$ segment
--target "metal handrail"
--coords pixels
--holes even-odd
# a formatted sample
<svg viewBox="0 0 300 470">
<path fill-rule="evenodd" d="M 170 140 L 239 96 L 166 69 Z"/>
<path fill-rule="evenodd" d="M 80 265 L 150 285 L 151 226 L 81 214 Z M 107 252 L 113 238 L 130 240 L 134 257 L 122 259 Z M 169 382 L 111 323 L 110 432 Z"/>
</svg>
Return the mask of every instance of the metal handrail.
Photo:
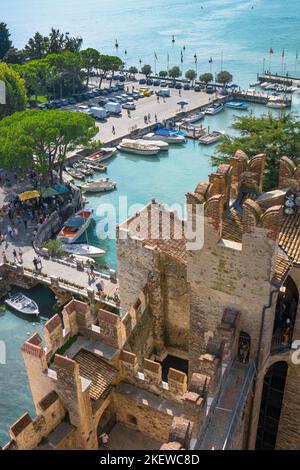
<svg viewBox="0 0 300 470">
<path fill-rule="evenodd" d="M 244 403 L 244 400 L 248 393 L 249 387 L 251 384 L 253 379 L 256 374 L 256 368 L 254 363 L 249 366 L 249 369 L 245 378 L 244 384 L 238 400 L 234 410 L 233 415 L 230 422 L 228 431 L 223 445 L 222 450 L 225 450 L 231 438 L 234 431 L 234 426 L 238 417 L 239 417 L 241 409 Z"/>
</svg>

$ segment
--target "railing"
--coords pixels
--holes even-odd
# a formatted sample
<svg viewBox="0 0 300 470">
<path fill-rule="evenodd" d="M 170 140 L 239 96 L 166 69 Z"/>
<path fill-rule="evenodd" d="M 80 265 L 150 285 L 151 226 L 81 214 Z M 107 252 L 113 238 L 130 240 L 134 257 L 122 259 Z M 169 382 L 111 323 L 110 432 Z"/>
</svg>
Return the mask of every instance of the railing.
<svg viewBox="0 0 300 470">
<path fill-rule="evenodd" d="M 271 354 L 274 354 L 286 351 L 290 348 L 291 342 L 291 340 L 289 336 L 288 341 L 284 341 L 284 331 L 279 331 L 281 332 L 277 332 L 272 336 L 271 349 Z"/>
<path fill-rule="evenodd" d="M 251 384 L 256 374 L 256 368 L 254 364 L 251 364 L 247 373 L 243 387 L 239 398 L 235 407 L 229 427 L 222 450 L 226 450 L 228 447 L 235 431 L 237 422 L 239 420 L 248 395 Z"/>
</svg>

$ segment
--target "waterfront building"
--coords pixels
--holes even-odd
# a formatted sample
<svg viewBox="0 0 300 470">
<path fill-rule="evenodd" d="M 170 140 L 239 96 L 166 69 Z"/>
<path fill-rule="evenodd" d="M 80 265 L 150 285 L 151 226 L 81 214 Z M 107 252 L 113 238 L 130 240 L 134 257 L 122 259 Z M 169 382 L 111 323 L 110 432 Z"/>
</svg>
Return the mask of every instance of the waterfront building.
<svg viewBox="0 0 300 470">
<path fill-rule="evenodd" d="M 118 272 L 121 307 L 119 315 L 105 307 L 95 307 L 92 292 L 88 303 L 73 299 L 65 305 L 62 313 L 63 323 L 57 314 L 47 322 L 44 329 L 45 345 L 38 333 L 32 336 L 23 344 L 22 351 L 37 415 L 34 419 L 26 413 L 12 425 L 9 431 L 11 440 L 3 449 L 96 449 L 100 447 L 115 449 L 298 449 L 300 445 L 300 370 L 296 342 L 300 333 L 299 291 L 300 287 L 300 168 L 284 156 L 280 162 L 278 189 L 263 194 L 263 178 L 265 167 L 265 154 L 250 158 L 242 151 L 238 151 L 227 163 L 219 166 L 206 182 L 201 182 L 186 197 L 189 211 L 187 221 L 183 221 L 153 200 L 142 210 L 117 227 Z M 187 249 L 187 222 L 204 229 L 203 244 L 196 249 Z M 160 222 L 156 227 L 149 225 L 153 213 Z M 164 217 L 169 220 L 169 238 L 165 232 Z"/>
</svg>

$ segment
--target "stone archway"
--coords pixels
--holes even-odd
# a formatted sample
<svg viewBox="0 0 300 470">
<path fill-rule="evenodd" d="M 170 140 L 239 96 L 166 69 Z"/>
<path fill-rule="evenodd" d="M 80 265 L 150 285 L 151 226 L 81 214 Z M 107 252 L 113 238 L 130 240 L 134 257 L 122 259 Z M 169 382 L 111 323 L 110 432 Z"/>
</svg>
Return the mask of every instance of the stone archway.
<svg viewBox="0 0 300 470">
<path fill-rule="evenodd" d="M 109 405 L 102 414 L 99 420 L 97 427 L 97 436 L 99 444 L 101 443 L 100 436 L 103 434 L 109 434 L 115 425 L 117 421 L 116 416 L 116 414 L 112 406 Z"/>
<path fill-rule="evenodd" d="M 279 361 L 272 364 L 266 372 L 264 378 L 263 389 L 261 399 L 260 411 L 256 439 L 256 450 L 274 450 L 275 448 L 283 399 L 287 375 L 288 369 L 288 364 L 284 361 Z"/>
<path fill-rule="evenodd" d="M 297 286 L 293 279 L 289 276 L 288 276 L 278 295 L 278 297 L 275 312 L 271 349 L 271 353 L 275 353 L 290 347 L 292 341 L 299 300 L 299 294 Z"/>
</svg>

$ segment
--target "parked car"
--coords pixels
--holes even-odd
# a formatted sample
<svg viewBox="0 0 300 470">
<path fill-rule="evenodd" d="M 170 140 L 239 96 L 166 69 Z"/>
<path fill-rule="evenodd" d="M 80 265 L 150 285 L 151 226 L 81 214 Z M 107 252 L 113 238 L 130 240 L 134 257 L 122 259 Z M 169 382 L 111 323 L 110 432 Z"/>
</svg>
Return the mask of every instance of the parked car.
<svg viewBox="0 0 300 470">
<path fill-rule="evenodd" d="M 175 84 L 175 88 L 178 89 L 182 89 L 182 84 L 178 82 L 178 83 Z"/>
<path fill-rule="evenodd" d="M 124 83 L 119 83 L 115 85 L 117 86 L 115 87 L 117 87 L 119 91 L 124 90 L 125 86 L 124 87 Z"/>
<path fill-rule="evenodd" d="M 211 85 L 207 85 L 205 91 L 207 92 L 205 93 L 212 94 L 215 92 L 215 87 Z"/>
<path fill-rule="evenodd" d="M 146 82 L 146 84 L 150 86 L 153 85 L 153 80 L 151 79 L 147 79 Z"/>
<path fill-rule="evenodd" d="M 140 93 L 136 92 L 133 92 L 132 95 L 135 100 L 138 100 L 140 97 Z"/>
<path fill-rule="evenodd" d="M 168 86 L 167 82 L 163 81 L 161 81 L 160 84 L 161 87 L 167 87 Z"/>
<path fill-rule="evenodd" d="M 125 82 L 126 78 L 125 80 L 125 76 L 120 76 L 119 79 L 120 82 Z"/>
<path fill-rule="evenodd" d="M 168 84 L 168 88 L 175 88 L 176 84 L 176 82 L 169 82 Z"/>
<path fill-rule="evenodd" d="M 153 80 L 153 86 L 160 86 L 160 80 Z"/>
<path fill-rule="evenodd" d="M 146 79 L 140 79 L 139 82 L 140 85 L 142 85 L 146 84 Z"/>
<path fill-rule="evenodd" d="M 107 98 L 103 98 L 99 100 L 98 103 L 100 107 L 106 106 L 105 105 L 108 101 L 108 99 Z"/>
<path fill-rule="evenodd" d="M 113 92 L 118 92 L 119 90 L 118 86 L 113 86 L 112 89 Z"/>
<path fill-rule="evenodd" d="M 115 115 L 120 115 L 121 113 L 121 107 L 120 103 L 116 103 L 108 101 L 110 102 L 106 103 L 105 108 L 110 114 Z"/>
<path fill-rule="evenodd" d="M 170 89 L 163 89 L 165 90 L 160 90 L 156 92 L 157 96 L 164 97 L 170 97 L 171 94 Z"/>
<path fill-rule="evenodd" d="M 194 91 L 196 92 L 200 92 L 201 90 L 200 86 L 199 85 L 195 85 L 194 87 Z"/>
<path fill-rule="evenodd" d="M 122 108 L 124 109 L 131 110 L 135 110 L 136 108 L 135 104 L 131 102 L 127 102 L 127 103 L 122 104 Z"/>
<path fill-rule="evenodd" d="M 69 104 L 72 105 L 77 103 L 76 99 L 72 97 L 73 98 L 68 99 Z"/>
<path fill-rule="evenodd" d="M 107 111 L 105 108 L 99 107 L 91 107 L 90 110 L 90 114 L 96 119 L 102 120 L 106 119 L 107 115 Z"/>
<path fill-rule="evenodd" d="M 186 83 L 185 83 L 183 87 L 184 90 L 190 90 L 190 85 Z"/>
<path fill-rule="evenodd" d="M 102 90 L 102 95 L 105 96 L 109 94 L 109 92 L 105 89 Z"/>
</svg>

